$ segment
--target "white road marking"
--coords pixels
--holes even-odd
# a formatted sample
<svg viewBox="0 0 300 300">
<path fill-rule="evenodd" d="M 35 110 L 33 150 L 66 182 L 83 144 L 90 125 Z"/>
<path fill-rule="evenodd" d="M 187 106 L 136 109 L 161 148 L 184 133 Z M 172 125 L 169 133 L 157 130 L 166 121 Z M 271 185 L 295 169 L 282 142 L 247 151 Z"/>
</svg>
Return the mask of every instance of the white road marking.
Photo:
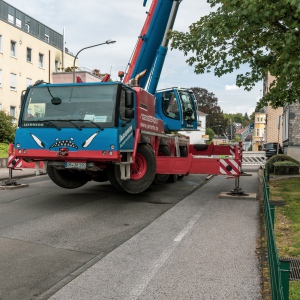
<svg viewBox="0 0 300 300">
<path fill-rule="evenodd" d="M 129 300 L 133 300 L 138 298 L 158 271 L 164 264 L 176 248 L 186 235 L 193 227 L 195 224 L 199 219 L 203 213 L 205 209 L 206 208 L 202 208 L 196 213 L 190 221 L 185 227 L 176 237 L 173 241 L 165 250 L 158 259 L 154 263 L 152 267 L 148 273 L 143 277 L 140 283 L 136 285 L 134 289 L 131 291 L 130 295 L 131 296 L 126 299 Z"/>
</svg>

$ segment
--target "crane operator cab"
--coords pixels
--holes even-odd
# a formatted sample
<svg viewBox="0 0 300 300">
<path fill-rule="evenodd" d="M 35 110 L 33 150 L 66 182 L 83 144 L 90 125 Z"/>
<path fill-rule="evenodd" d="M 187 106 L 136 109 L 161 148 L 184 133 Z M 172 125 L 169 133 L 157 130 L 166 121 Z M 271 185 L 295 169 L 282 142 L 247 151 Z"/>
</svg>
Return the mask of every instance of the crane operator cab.
<svg viewBox="0 0 300 300">
<path fill-rule="evenodd" d="M 156 116 L 164 121 L 165 127 L 165 132 L 187 130 L 197 129 L 197 114 L 196 103 L 192 91 L 186 89 L 174 88 L 163 90 L 155 92 L 156 103 L 155 108 Z"/>
</svg>

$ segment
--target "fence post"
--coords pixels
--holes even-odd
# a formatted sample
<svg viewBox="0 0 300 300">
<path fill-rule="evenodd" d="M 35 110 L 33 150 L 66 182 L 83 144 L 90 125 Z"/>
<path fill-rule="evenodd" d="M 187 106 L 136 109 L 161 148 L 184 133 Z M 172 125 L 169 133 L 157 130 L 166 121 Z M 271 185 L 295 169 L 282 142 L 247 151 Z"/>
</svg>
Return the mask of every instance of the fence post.
<svg viewBox="0 0 300 300">
<path fill-rule="evenodd" d="M 290 268 L 290 259 L 279 259 L 280 265 L 281 281 L 283 294 L 284 300 L 288 300 L 289 298 L 289 286 Z"/>
<path fill-rule="evenodd" d="M 271 215 L 272 227 L 274 231 L 275 214 L 275 206 L 271 204 L 270 207 L 270 213 Z"/>
</svg>

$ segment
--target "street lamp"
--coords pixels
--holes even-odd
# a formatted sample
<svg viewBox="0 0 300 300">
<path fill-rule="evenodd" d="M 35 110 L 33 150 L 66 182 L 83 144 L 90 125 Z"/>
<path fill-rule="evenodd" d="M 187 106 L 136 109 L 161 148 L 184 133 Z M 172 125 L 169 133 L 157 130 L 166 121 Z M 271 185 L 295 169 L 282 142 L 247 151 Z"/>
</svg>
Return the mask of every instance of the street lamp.
<svg viewBox="0 0 300 300">
<path fill-rule="evenodd" d="M 74 59 L 73 66 L 73 83 L 75 83 L 75 63 L 78 56 L 80 52 L 86 49 L 102 45 L 107 44 L 111 44 L 117 42 L 113 40 L 107 40 L 106 42 L 90 46 L 83 48 L 79 51 L 78 52 L 75 57 Z"/>
</svg>

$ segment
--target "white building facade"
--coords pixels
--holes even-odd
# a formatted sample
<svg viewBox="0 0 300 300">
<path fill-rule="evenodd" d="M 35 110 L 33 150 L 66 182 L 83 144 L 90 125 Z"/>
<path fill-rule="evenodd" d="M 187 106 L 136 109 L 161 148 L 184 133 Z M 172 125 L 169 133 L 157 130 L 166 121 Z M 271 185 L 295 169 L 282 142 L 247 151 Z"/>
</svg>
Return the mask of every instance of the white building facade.
<svg viewBox="0 0 300 300">
<path fill-rule="evenodd" d="M 39 80 L 51 83 L 53 82 L 52 75 L 53 73 L 63 69 L 65 67 L 73 65 L 74 55 L 64 52 L 64 36 L 55 31 L 12 6 L 4 1 L 0 0 L 0 110 L 4 110 L 17 120 L 19 116 L 21 102 L 20 102 L 22 91 Z"/>
</svg>

